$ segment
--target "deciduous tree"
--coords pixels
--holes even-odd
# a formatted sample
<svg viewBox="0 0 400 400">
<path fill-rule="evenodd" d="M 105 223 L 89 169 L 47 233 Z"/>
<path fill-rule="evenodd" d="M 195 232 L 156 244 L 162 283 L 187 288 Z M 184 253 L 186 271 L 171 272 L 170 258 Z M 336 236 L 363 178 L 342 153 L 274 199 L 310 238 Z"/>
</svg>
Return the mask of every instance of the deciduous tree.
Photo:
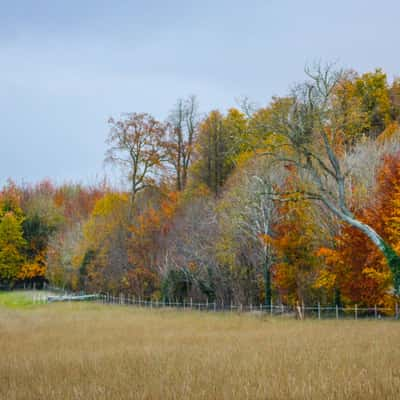
<svg viewBox="0 0 400 400">
<path fill-rule="evenodd" d="M 122 167 L 126 173 L 130 186 L 130 197 L 129 220 L 133 219 L 132 218 L 136 195 L 145 188 L 153 185 L 156 180 L 157 172 L 161 166 L 164 156 L 162 150 L 164 146 L 162 145 L 165 134 L 165 127 L 152 116 L 146 113 L 131 113 L 124 115 L 122 119 L 116 120 L 113 118 L 109 118 L 110 132 L 107 142 L 109 146 L 106 156 L 106 161 L 116 164 Z"/>
<path fill-rule="evenodd" d="M 23 237 L 22 224 L 22 219 L 17 217 L 12 211 L 7 211 L 2 215 L 0 217 L 0 278 L 1 282 L 7 285 L 11 285 L 16 281 L 18 276 L 25 261 L 24 252 L 26 246 L 26 242 Z"/>
<path fill-rule="evenodd" d="M 174 171 L 176 186 L 177 191 L 185 189 L 188 177 L 188 171 L 191 164 L 194 147 L 197 136 L 199 121 L 197 100 L 195 96 L 190 96 L 186 99 L 178 99 L 178 100 L 168 119 L 167 130 L 167 138 L 164 143 L 167 161 L 172 167 Z"/>
<path fill-rule="evenodd" d="M 320 202 L 331 212 L 344 221 L 365 234 L 384 255 L 392 273 L 394 287 L 397 293 L 400 291 L 400 258 L 389 243 L 383 239 L 373 227 L 360 220 L 351 212 L 348 202 L 348 190 L 347 179 L 352 171 L 344 169 L 342 161 L 343 148 L 340 133 L 331 122 L 332 116 L 332 93 L 337 84 L 342 78 L 342 73 L 333 71 L 331 67 L 323 68 L 319 65 L 314 71 L 308 70 L 310 80 L 296 87 L 292 94 L 293 104 L 288 114 L 275 119 L 268 129 L 272 134 L 279 135 L 285 140 L 284 145 L 279 148 L 274 148 L 264 153 L 278 162 L 293 166 L 298 172 L 301 184 L 291 193 L 280 193 L 280 198 L 295 199 L 300 195 L 304 198 Z"/>
</svg>

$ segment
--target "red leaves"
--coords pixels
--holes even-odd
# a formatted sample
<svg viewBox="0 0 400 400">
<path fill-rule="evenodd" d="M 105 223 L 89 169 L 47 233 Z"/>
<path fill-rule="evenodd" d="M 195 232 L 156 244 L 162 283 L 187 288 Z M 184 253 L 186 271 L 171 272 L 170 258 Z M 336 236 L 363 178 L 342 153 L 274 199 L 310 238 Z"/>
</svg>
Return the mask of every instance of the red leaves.
<svg viewBox="0 0 400 400">
<path fill-rule="evenodd" d="M 328 265 L 331 273 L 336 276 L 336 284 L 340 289 L 343 296 L 350 302 L 371 306 L 388 301 L 388 291 L 390 287 L 390 271 L 382 255 L 370 241 L 358 230 L 349 226 L 344 226 L 340 236 L 336 240 L 336 249 L 326 249 L 322 248 L 318 251 L 318 255 L 323 257 Z M 378 188 L 375 197 L 367 207 L 359 213 L 358 218 L 371 226 L 389 243 L 398 251 L 400 247 L 400 229 L 394 229 L 400 204 L 400 154 L 386 157 L 383 165 L 378 175 Z"/>
<path fill-rule="evenodd" d="M 140 215 L 135 218 L 135 221 L 131 228 L 133 234 L 130 245 L 130 257 L 131 261 L 134 265 L 149 266 L 153 265 L 151 258 L 153 254 L 156 254 L 162 240 L 168 233 L 170 229 L 173 217 L 174 217 L 179 203 L 179 194 L 176 192 L 168 192 L 164 197 L 159 204 L 158 208 L 150 207 Z"/>
</svg>

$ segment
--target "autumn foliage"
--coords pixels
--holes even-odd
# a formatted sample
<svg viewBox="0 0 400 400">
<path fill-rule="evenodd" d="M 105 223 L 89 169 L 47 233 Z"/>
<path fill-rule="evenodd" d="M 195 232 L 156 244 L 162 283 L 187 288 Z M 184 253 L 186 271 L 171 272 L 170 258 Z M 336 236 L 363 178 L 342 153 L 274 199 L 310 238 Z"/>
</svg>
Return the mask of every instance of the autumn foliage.
<svg viewBox="0 0 400 400">
<path fill-rule="evenodd" d="M 323 257 L 327 265 L 327 269 L 321 271 L 317 284 L 328 289 L 338 288 L 345 300 L 367 306 L 378 304 L 382 306 L 389 305 L 393 300 L 390 295 L 391 274 L 385 261 L 381 254 L 365 236 L 357 230 L 349 226 L 343 226 L 340 233 L 335 239 L 332 248 L 320 248 L 317 254 Z M 366 207 L 358 212 L 358 217 L 375 228 L 381 236 L 389 242 L 396 251 L 400 250 L 399 208 L 400 202 L 400 152 L 393 155 L 386 156 L 378 175 L 378 185 L 375 192 Z"/>
<path fill-rule="evenodd" d="M 17 185 L 10 180 L 0 191 L 0 283 L 2 287 L 42 286 L 47 283 L 73 290 L 120 293 L 145 299 L 217 301 L 226 304 L 237 302 L 252 304 L 266 303 L 345 304 L 392 306 L 397 299 L 394 293 L 392 271 L 375 245 L 358 230 L 339 219 L 314 198 L 303 196 L 315 190 L 315 180 L 298 168 L 299 162 L 325 165 L 321 153 L 308 154 L 296 164 L 294 152 L 272 127 L 285 131 L 282 121 L 290 121 L 294 97 L 273 97 L 269 105 L 253 110 L 248 104 L 227 111 L 213 110 L 204 116 L 200 115 L 196 98 L 179 99 L 164 123 L 146 113 L 131 113 L 109 120 L 106 160 L 122 169 L 126 184 L 114 189 L 105 181 L 90 186 L 68 183 L 57 185 L 46 179 L 33 185 Z M 394 254 L 400 255 L 400 87 L 398 79 L 390 85 L 384 72 L 379 69 L 362 75 L 348 70 L 332 89 L 329 121 L 322 127 L 340 163 L 349 170 L 346 176 L 346 196 L 354 217 L 373 228 L 390 246 Z M 312 134 L 312 122 L 301 120 L 307 137 L 290 137 L 300 147 L 312 144 L 317 151 L 324 146 Z M 325 191 L 333 193 L 337 190 L 326 180 Z"/>
</svg>

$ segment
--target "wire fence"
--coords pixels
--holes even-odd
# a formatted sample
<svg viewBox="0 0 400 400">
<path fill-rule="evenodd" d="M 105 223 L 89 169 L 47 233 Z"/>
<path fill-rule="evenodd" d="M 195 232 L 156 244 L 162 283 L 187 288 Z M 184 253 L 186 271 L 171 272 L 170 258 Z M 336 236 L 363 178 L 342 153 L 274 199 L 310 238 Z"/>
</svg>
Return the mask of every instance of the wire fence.
<svg viewBox="0 0 400 400">
<path fill-rule="evenodd" d="M 355 305 L 351 307 L 329 306 L 321 306 L 319 303 L 314 306 L 295 306 L 282 304 L 272 305 L 261 304 L 257 305 L 249 304 L 239 304 L 219 302 L 193 302 L 192 300 L 179 302 L 175 301 L 162 301 L 144 300 L 131 296 L 122 295 L 118 296 L 114 296 L 107 294 L 100 294 L 98 301 L 104 304 L 134 306 L 155 309 L 174 309 L 192 311 L 221 312 L 242 313 L 251 313 L 275 316 L 291 316 L 300 319 L 310 318 L 317 319 L 389 319 L 399 319 L 399 308 L 397 303 L 394 308 L 375 307 L 359 307 Z"/>
<path fill-rule="evenodd" d="M 399 306 L 397 303 L 392 307 L 359 307 L 358 305 L 342 307 L 337 305 L 335 306 L 322 306 L 318 303 L 313 306 L 277 304 L 240 304 L 219 302 L 193 302 L 192 299 L 180 301 L 156 300 L 145 300 L 138 297 L 122 294 L 115 296 L 109 293 L 91 294 L 87 294 L 83 292 L 77 293 L 71 293 L 59 288 L 47 287 L 47 291 L 55 293 L 51 295 L 37 294 L 33 302 L 40 302 L 44 303 L 60 301 L 93 301 L 100 304 L 140 307 L 150 309 L 171 309 L 185 311 L 216 312 L 235 313 L 250 313 L 271 316 L 291 317 L 299 319 L 335 319 L 339 320 L 348 319 L 358 320 L 359 319 L 372 319 L 376 320 L 387 319 L 399 320 L 400 314 Z"/>
</svg>

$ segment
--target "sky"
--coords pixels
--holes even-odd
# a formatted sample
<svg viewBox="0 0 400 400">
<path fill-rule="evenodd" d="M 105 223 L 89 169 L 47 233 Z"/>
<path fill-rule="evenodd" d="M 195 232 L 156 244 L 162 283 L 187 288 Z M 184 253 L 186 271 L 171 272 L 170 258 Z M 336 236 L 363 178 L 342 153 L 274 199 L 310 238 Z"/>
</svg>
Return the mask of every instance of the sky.
<svg viewBox="0 0 400 400">
<path fill-rule="evenodd" d="M 177 99 L 193 94 L 197 95 L 202 113 L 217 108 L 224 110 L 237 105 L 237 100 L 246 96 L 260 106 L 266 105 L 273 95 L 285 95 L 292 84 L 304 80 L 304 66 L 316 61 L 335 62 L 341 67 L 354 69 L 362 73 L 382 67 L 390 79 L 400 75 L 399 31 L 400 0 L 338 0 L 326 2 L 319 0 L 213 0 L 149 0 L 135 1 L 107 0 L 0 0 L 0 186 L 10 177 L 18 183 L 33 183 L 48 177 L 58 183 L 67 181 L 88 184 L 98 181 L 105 175 L 118 180 L 118 173 L 103 165 L 108 129 L 107 121 L 110 116 L 117 117 L 126 112 L 148 112 L 160 119 L 166 118 Z"/>
</svg>

